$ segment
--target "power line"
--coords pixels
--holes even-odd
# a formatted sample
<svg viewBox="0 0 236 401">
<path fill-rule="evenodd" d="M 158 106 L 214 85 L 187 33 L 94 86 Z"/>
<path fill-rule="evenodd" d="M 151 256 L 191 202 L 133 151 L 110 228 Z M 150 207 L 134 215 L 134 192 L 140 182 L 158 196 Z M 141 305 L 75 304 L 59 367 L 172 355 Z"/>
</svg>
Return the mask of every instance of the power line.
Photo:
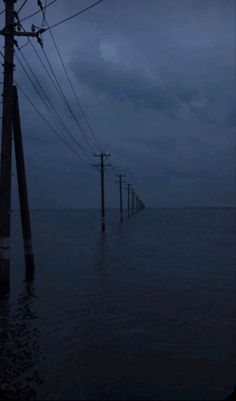
<svg viewBox="0 0 236 401">
<path fill-rule="evenodd" d="M 41 91 L 41 93 L 38 89 L 34 82 L 31 78 L 17 54 L 16 53 L 16 57 L 21 67 L 30 81 L 36 92 L 41 99 L 44 104 L 44 100 L 43 96 L 45 97 L 48 104 L 53 113 L 55 120 L 60 126 L 62 128 L 66 130 L 67 132 L 67 128 L 65 125 L 63 121 L 55 109 L 54 105 L 53 105 L 39 81 L 37 77 L 31 68 L 29 64 L 25 58 L 22 52 L 20 52 L 27 66 L 38 85 Z"/>
<path fill-rule="evenodd" d="M 74 114 L 73 111 L 70 106 L 60 85 L 50 62 L 47 56 L 45 51 L 43 50 L 44 55 L 51 71 L 53 76 L 55 80 L 59 90 L 68 109 L 77 125 L 84 139 L 87 143 L 91 150 L 94 151 L 96 148 L 93 148 L 88 140 L 85 133 L 82 131 L 85 131 L 83 126 L 81 126 L 81 125 Z M 24 18 L 20 21 L 18 21 L 18 23 L 22 22 L 22 21 L 31 16 L 34 15 L 42 10 L 42 6 L 41 8 L 38 12 L 34 13 L 29 16 Z M 95 4 L 90 6 L 76 14 L 77 15 L 96 5 L 97 3 Z M 47 7 L 53 4 L 56 0 L 54 0 L 47 4 Z M 88 121 L 87 120 L 87 125 L 89 125 Z M 43 9 L 45 12 L 45 7 Z M 99 2 L 102 1 L 104 0 L 100 0 Z M 92 132 L 91 128 L 90 126 L 90 129 Z"/>
<path fill-rule="evenodd" d="M 79 123 L 72 110 L 66 98 L 65 94 L 62 89 L 54 71 L 49 59 L 48 58 L 45 52 L 44 56 L 46 57 L 47 65 L 48 63 L 51 72 L 54 78 L 54 80 L 53 80 L 51 75 L 44 63 L 38 52 L 30 39 L 29 40 L 30 44 L 33 49 L 43 68 L 47 74 L 50 80 L 62 99 L 68 109 L 76 123 L 83 137 L 83 138 L 87 143 L 92 151 L 92 152 L 97 148 L 92 148 L 91 144 L 88 141 L 84 127 Z M 25 62 L 28 64 L 28 68 L 31 69 L 27 61 L 25 58 Z M 87 151 L 83 146 L 83 148 L 87 153 Z M 38 85 L 41 86 L 38 80 Z M 32 69 L 31 71 L 33 74 Z M 25 30 L 24 27 L 23 30 Z M 83 129 L 84 133 L 82 131 Z M 55 80 L 56 82 L 53 81 Z"/>
<path fill-rule="evenodd" d="M 64 131 L 65 128 L 65 130 L 69 136 L 75 143 L 79 148 L 79 149 L 83 151 L 84 150 L 79 143 L 73 136 L 65 125 L 63 121 L 55 109 L 55 108 L 48 97 L 41 85 L 36 76 L 32 70 L 29 65 L 27 65 L 35 79 L 44 95 L 53 114 L 52 114 L 55 120 Z M 44 104 L 44 99 L 41 93 L 39 92 L 37 87 L 26 70 L 24 66 L 20 60 L 19 59 L 17 55 L 16 54 L 17 59 L 34 88 L 38 95 L 41 99 Z M 24 55 L 21 52 L 22 56 Z M 25 58 L 24 59 L 26 62 Z"/>
<path fill-rule="evenodd" d="M 23 18 L 18 22 L 21 23 L 26 20 L 41 12 L 41 9 Z M 58 0 L 53 0 L 42 8 L 45 10 L 50 6 L 56 2 Z"/>
<path fill-rule="evenodd" d="M 46 31 L 55 27 L 63 23 L 68 21 L 77 16 L 85 12 L 94 7 L 100 3 L 104 1 L 102 0 L 98 0 L 98 1 L 94 3 L 86 8 L 83 8 L 85 9 L 79 11 L 71 16 L 64 19 L 56 23 L 45 29 L 45 31 Z"/>
<path fill-rule="evenodd" d="M 59 90 L 57 85 L 53 79 L 50 73 L 44 63 L 44 62 L 38 52 L 34 45 L 30 39 L 29 37 L 29 41 L 32 48 L 37 57 L 41 64 L 44 70 L 48 76 L 55 89 L 56 89 L 60 96 L 61 96 L 61 94 L 60 90 Z M 23 29 L 24 31 L 24 28 Z"/>
<path fill-rule="evenodd" d="M 62 65 L 68 81 L 69 83 L 77 103 L 81 113 L 86 123 L 90 133 L 94 140 L 96 144 L 97 147 L 101 149 L 101 147 L 97 140 L 97 139 L 89 123 L 86 115 L 79 100 L 78 96 L 75 89 L 70 77 L 67 69 L 63 60 L 59 49 L 54 36 L 52 32 L 51 33 L 51 28 L 49 28 L 49 31 L 53 42 L 57 53 Z M 48 26 L 50 26 L 49 25 L 47 20 L 45 16 L 45 20 Z"/>
<path fill-rule="evenodd" d="M 49 66 L 51 66 L 50 71 L 53 71 L 53 73 L 54 81 L 50 73 L 44 63 L 44 62 L 39 54 L 31 40 L 29 39 L 30 44 L 32 48 L 40 62 L 43 68 L 47 74 L 50 80 L 54 87 L 57 91 L 62 99 L 63 103 L 66 103 L 66 107 L 68 108 L 68 103 L 64 93 L 61 88 L 60 85 L 51 65 L 49 59 L 48 60 Z M 87 152 L 87 151 L 84 147 L 83 149 Z M 79 125 L 79 129 L 81 129 L 81 128 Z M 23 29 L 24 31 L 24 28 Z M 30 69 L 30 66 L 29 67 Z M 40 83 L 39 84 L 40 86 Z M 71 137 L 71 134 L 70 135 Z"/>
<path fill-rule="evenodd" d="M 16 80 L 14 80 L 15 84 L 17 85 L 24 96 L 44 121 L 52 131 L 74 154 L 82 160 L 90 164 L 82 155 L 75 151 L 73 147 L 68 143 L 66 141 L 63 137 L 59 135 L 57 131 L 51 125 L 46 118 L 34 104 L 32 100 L 30 98 L 25 92 Z M 5 57 L 1 50 L 0 49 L 0 54 L 3 58 L 4 61 L 5 59 Z M 23 64 L 20 61 L 18 57 L 18 60 L 22 66 L 24 68 Z M 35 88 L 36 90 L 38 89 L 36 88 Z"/>
<path fill-rule="evenodd" d="M 63 121 L 56 111 L 54 106 L 50 100 L 46 92 L 42 86 L 39 80 L 34 72 L 31 67 L 24 55 L 22 51 L 19 48 L 19 51 L 22 57 L 28 68 L 38 85 L 40 89 L 47 101 L 49 105 L 61 123 L 63 128 L 66 129 L 67 129 Z M 17 54 L 16 53 L 16 57 L 21 66 L 37 93 L 40 97 L 43 102 L 44 102 L 44 98 L 43 100 L 42 95 L 38 90 L 38 89 L 34 83 L 30 76 L 27 72 L 25 68 L 19 58 Z"/>
<path fill-rule="evenodd" d="M 20 90 L 23 95 L 31 105 L 41 118 L 47 125 L 51 130 L 63 143 L 72 153 L 83 161 L 89 164 L 90 168 L 91 166 L 90 162 L 86 159 L 79 153 L 68 143 L 66 141 L 63 137 L 59 135 L 59 134 L 54 128 L 48 121 L 45 117 L 35 105 L 31 99 L 25 92 L 16 80 L 14 80 L 15 83 Z"/>
<path fill-rule="evenodd" d="M 93 152 L 94 150 L 91 145 L 86 136 L 83 132 L 83 128 L 77 119 L 71 107 L 59 82 L 54 70 L 46 53 L 43 47 L 42 49 L 43 53 L 46 60 L 49 66 L 51 72 L 57 84 L 63 98 L 66 105 L 66 106 L 71 114 L 73 119 L 77 125 L 81 134 L 91 149 Z"/>
<path fill-rule="evenodd" d="M 20 12 L 24 7 L 27 2 L 27 0 L 24 0 L 24 1 L 20 8 L 18 9 L 17 14 L 21 13 Z"/>
<path fill-rule="evenodd" d="M 28 101 L 34 109 L 39 115 L 42 119 L 56 136 L 63 142 L 65 146 L 67 146 L 69 150 L 70 150 L 77 156 L 81 158 L 81 155 L 75 151 L 73 147 L 65 141 L 63 137 L 61 137 L 51 124 L 48 121 L 45 117 L 35 105 L 30 98 L 25 92 L 19 84 L 19 83 L 15 81 L 15 82 L 17 86 L 20 90 L 23 95 Z"/>
</svg>

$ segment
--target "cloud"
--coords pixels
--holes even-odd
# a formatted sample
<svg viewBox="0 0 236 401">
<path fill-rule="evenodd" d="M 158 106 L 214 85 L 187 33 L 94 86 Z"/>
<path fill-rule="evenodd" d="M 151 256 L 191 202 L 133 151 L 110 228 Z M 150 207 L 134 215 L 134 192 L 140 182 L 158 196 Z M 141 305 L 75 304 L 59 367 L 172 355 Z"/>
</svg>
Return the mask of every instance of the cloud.
<svg viewBox="0 0 236 401">
<path fill-rule="evenodd" d="M 158 111 L 162 111 L 169 115 L 181 119 L 195 119 L 215 124 L 226 124 L 235 125 L 235 119 L 233 119 L 233 111 L 235 104 L 235 98 L 226 94 L 219 88 L 208 85 L 195 86 L 194 80 L 187 85 L 175 82 L 169 85 L 169 80 L 161 80 L 153 75 L 149 74 L 128 62 L 128 58 L 122 57 L 114 47 L 101 44 L 101 54 L 97 51 L 96 63 L 91 60 L 86 60 L 74 61 L 72 68 L 79 81 L 88 86 L 90 90 L 95 96 L 100 95 L 104 95 L 108 97 L 109 101 L 130 102 L 139 110 L 143 108 L 151 108 Z"/>
<path fill-rule="evenodd" d="M 211 205 L 233 205 L 235 200 L 235 2 L 231 0 L 177 0 L 130 0 L 126 2 L 113 0 L 103 2 L 99 6 L 71 21 L 55 28 L 54 34 L 63 58 L 88 118 L 103 149 L 112 153 L 111 161 L 137 189 L 143 199 L 152 206 Z M 62 206 L 99 205 L 93 194 L 94 187 L 98 196 L 99 182 L 91 170 L 92 160 L 85 164 L 73 156 L 41 120 L 26 101 L 21 98 L 21 106 L 30 189 L 35 204 Z M 62 119 L 83 146 L 87 146 L 70 114 L 50 82 L 30 46 L 26 46 L 23 51 Z M 52 63 L 61 85 L 75 113 L 82 118 L 48 32 L 44 34 L 44 48 Z M 39 109 L 61 135 L 68 135 L 55 121 L 46 103 L 41 101 L 16 62 L 16 77 Z M 48 8 L 47 16 L 51 24 L 87 6 L 87 0 L 64 1 Z M 109 205 L 116 205 L 116 190 L 112 187 L 113 181 L 107 179 Z M 25 16 L 36 9 L 34 4 L 27 2 Z M 38 15 L 31 21 L 40 26 L 42 18 Z M 42 50 L 37 48 L 44 61 Z M 26 28 L 32 22 L 26 21 Z"/>
</svg>

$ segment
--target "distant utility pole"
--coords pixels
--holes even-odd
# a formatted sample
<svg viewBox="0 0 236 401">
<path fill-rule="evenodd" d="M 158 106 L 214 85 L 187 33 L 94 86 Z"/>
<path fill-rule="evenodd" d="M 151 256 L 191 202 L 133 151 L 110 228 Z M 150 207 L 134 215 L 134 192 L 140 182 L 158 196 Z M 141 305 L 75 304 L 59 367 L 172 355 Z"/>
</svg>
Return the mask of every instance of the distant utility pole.
<svg viewBox="0 0 236 401">
<path fill-rule="evenodd" d="M 15 36 L 33 36 L 40 40 L 39 36 L 44 30 L 39 30 L 36 32 L 21 32 L 21 27 L 19 21 L 15 24 L 14 20 L 17 15 L 14 10 L 14 6 L 15 0 L 4 0 L 5 4 L 5 26 L 3 30 L 0 30 L 0 35 L 3 35 L 5 39 L 4 62 L 4 75 L 3 98 L 3 109 L 1 149 L 1 161 L 0 184 L 0 284 L 9 283 L 10 275 L 10 244 L 11 222 L 11 185 L 12 163 L 12 136 L 13 114 L 13 83 L 14 61 L 14 48 Z M 17 31 L 15 28 L 17 25 Z"/>
<path fill-rule="evenodd" d="M 136 195 L 136 213 L 140 212 L 139 211 L 139 198 L 137 194 Z"/>
<path fill-rule="evenodd" d="M 141 210 L 145 209 L 145 206 L 143 202 L 139 199 L 138 198 L 139 204 L 139 211 L 143 211 Z"/>
<path fill-rule="evenodd" d="M 132 187 L 131 194 L 131 215 L 135 213 L 135 191 Z"/>
<path fill-rule="evenodd" d="M 122 188 L 122 184 L 126 181 L 123 181 L 123 178 L 125 178 L 125 175 L 120 174 L 115 176 L 119 178 L 119 181 L 116 181 L 116 183 L 119 183 L 120 200 L 120 222 L 123 222 L 123 199 Z"/>
<path fill-rule="evenodd" d="M 128 195 L 127 200 L 128 198 L 127 210 L 127 214 L 129 218 L 131 214 L 131 207 L 130 202 L 131 204 L 130 200 L 131 188 L 131 184 L 127 184 L 127 187 L 126 187 Z"/>
<path fill-rule="evenodd" d="M 93 166 L 98 167 L 100 167 L 101 183 L 101 218 L 102 216 L 101 222 L 102 232 L 104 232 L 106 228 L 105 213 L 105 197 L 104 178 L 104 168 L 111 165 L 110 163 L 106 164 L 104 164 L 104 159 L 105 157 L 109 157 L 112 155 L 108 154 L 102 153 L 100 155 L 94 154 L 94 157 L 100 157 L 100 164 L 96 164 Z"/>
<path fill-rule="evenodd" d="M 140 200 L 140 206 L 141 210 L 145 209 L 146 207 L 144 203 Z"/>
<path fill-rule="evenodd" d="M 142 208 L 141 206 L 142 202 L 138 196 L 136 196 L 136 204 L 137 202 L 136 206 L 137 212 L 139 212 L 143 209 Z"/>
</svg>

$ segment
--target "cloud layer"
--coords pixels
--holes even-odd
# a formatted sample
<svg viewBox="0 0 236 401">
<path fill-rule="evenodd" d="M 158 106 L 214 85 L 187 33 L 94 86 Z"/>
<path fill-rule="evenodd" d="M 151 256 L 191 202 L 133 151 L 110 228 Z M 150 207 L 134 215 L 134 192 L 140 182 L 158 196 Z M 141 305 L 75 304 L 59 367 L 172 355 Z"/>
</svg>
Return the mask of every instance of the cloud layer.
<svg viewBox="0 0 236 401">
<path fill-rule="evenodd" d="M 54 34 L 71 77 L 90 122 L 103 149 L 112 153 L 111 161 L 120 172 L 127 174 L 127 181 L 133 183 L 143 200 L 150 206 L 232 206 L 235 202 L 235 2 L 231 0 L 224 2 L 217 0 L 194 1 L 190 0 L 149 0 L 145 2 L 138 0 L 123 2 L 119 0 L 105 1 L 100 5 L 68 23 L 54 29 Z M 52 135 L 26 102 L 22 98 L 22 116 L 24 128 L 30 192 L 34 205 L 45 207 L 97 207 L 99 198 L 99 178 L 92 168 L 92 157 L 87 165 L 77 159 L 59 143 L 57 137 Z M 24 52 L 63 119 L 75 135 L 79 135 L 76 127 L 41 67 L 31 48 L 27 46 Z M 75 113 L 76 105 L 55 51 L 49 33 L 44 35 L 44 46 Z M 88 1 L 72 1 L 62 1 L 48 9 L 48 19 L 51 24 L 88 5 Z M 18 64 L 16 75 L 18 79 L 46 116 L 47 112 Z M 109 206 L 116 206 L 118 199 L 111 171 L 107 179 L 107 198 Z M 31 4 L 24 10 L 25 15 L 36 7 Z M 85 149 L 86 145 L 81 136 L 77 137 Z"/>
</svg>

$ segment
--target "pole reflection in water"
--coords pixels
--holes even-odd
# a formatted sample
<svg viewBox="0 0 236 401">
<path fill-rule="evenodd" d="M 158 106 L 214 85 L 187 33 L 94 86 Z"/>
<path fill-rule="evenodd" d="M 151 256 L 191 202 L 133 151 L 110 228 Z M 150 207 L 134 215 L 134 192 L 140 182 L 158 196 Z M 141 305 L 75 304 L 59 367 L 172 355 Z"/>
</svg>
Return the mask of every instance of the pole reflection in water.
<svg viewBox="0 0 236 401">
<path fill-rule="evenodd" d="M 35 302 L 36 298 L 34 284 L 34 274 L 27 272 L 24 283 L 24 289 L 17 299 L 15 304 L 10 302 L 9 292 L 0 296 L 0 337 L 1 341 L 0 346 L 0 377 L 1 389 L 6 397 L 19 400 L 23 399 L 32 400 L 36 398 L 36 389 L 41 383 L 37 368 L 37 364 L 39 360 L 40 352 L 38 342 L 39 331 L 37 327 L 37 315 L 35 311 Z"/>
<path fill-rule="evenodd" d="M 7 372 L 4 361 L 4 353 L 5 345 L 9 337 L 8 324 L 10 312 L 9 295 L 9 287 L 1 286 L 0 289 L 0 382 L 1 390 L 3 390 L 3 385 L 7 380 Z"/>
<path fill-rule="evenodd" d="M 110 275 L 109 270 L 107 264 L 107 242 L 106 233 L 101 233 L 101 237 L 99 239 L 98 249 L 98 253 L 97 257 L 95 261 L 94 269 L 96 276 L 96 286 L 94 289 L 94 293 L 92 299 L 92 306 L 93 311 L 95 307 L 96 315 L 98 311 L 102 311 L 107 307 L 106 299 L 110 297 L 111 286 L 110 285 Z"/>
<path fill-rule="evenodd" d="M 104 231 L 99 238 L 98 249 L 98 253 L 97 257 L 95 261 L 95 271 L 98 273 L 104 271 L 105 258 L 106 248 L 106 235 L 107 235 Z"/>
</svg>

